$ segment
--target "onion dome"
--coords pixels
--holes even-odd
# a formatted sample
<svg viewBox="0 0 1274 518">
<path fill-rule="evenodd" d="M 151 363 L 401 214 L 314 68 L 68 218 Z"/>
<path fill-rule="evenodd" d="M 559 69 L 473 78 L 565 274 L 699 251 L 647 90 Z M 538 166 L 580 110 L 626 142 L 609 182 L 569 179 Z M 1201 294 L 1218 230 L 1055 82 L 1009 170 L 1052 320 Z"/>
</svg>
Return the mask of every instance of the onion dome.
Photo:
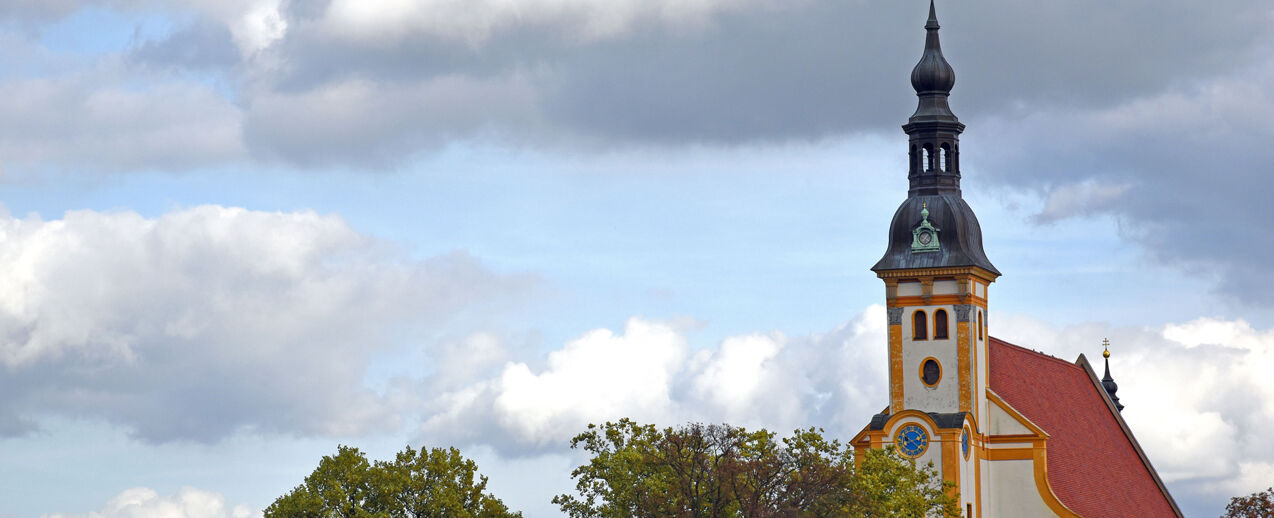
<svg viewBox="0 0 1274 518">
<path fill-rule="evenodd" d="M 937 20 L 935 6 L 931 0 L 930 12 L 926 27 L 927 33 L 925 49 L 921 59 L 914 68 L 911 75 L 911 84 L 918 94 L 934 93 L 949 94 L 955 83 L 955 76 L 954 69 L 945 59 L 942 53 L 939 38 L 939 32 L 940 26 Z"/>
</svg>

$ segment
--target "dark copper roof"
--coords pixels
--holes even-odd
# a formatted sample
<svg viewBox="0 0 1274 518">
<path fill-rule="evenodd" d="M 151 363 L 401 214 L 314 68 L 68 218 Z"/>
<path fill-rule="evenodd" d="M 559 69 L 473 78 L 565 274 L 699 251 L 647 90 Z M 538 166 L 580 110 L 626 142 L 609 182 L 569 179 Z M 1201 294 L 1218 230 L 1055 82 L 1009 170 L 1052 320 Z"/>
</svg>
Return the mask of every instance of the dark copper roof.
<svg viewBox="0 0 1274 518">
<path fill-rule="evenodd" d="M 912 196 L 905 200 L 895 213 L 889 229 L 889 246 L 883 257 L 872 267 L 872 271 L 918 268 L 961 266 L 977 266 L 999 275 L 998 271 L 985 255 L 980 226 L 970 206 L 957 194 L 945 194 Z M 913 252 L 911 247 L 913 238 L 912 230 L 922 222 L 921 210 L 928 209 L 930 223 L 939 229 L 938 238 L 942 248 L 935 252 Z"/>
</svg>

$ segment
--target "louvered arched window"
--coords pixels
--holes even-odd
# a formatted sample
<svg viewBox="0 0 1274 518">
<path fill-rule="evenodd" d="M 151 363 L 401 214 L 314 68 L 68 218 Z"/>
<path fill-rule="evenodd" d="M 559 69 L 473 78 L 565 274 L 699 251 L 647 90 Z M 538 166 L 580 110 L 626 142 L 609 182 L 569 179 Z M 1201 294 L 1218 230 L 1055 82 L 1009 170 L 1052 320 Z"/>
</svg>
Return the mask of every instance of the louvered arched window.
<svg viewBox="0 0 1274 518">
<path fill-rule="evenodd" d="M 926 312 L 917 310 L 913 314 L 913 340 L 928 340 L 928 325 Z"/>
<path fill-rule="evenodd" d="M 940 309 L 935 312 L 934 319 L 934 339 L 945 339 L 949 338 L 948 327 L 948 320 L 947 311 Z"/>
</svg>

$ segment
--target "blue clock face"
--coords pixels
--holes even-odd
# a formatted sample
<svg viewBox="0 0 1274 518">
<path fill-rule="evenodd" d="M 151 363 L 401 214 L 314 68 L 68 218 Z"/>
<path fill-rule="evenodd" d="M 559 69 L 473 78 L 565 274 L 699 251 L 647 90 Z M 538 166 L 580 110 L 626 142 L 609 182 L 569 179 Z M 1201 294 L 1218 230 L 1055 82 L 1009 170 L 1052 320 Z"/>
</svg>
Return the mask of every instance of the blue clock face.
<svg viewBox="0 0 1274 518">
<path fill-rule="evenodd" d="M 961 439 L 961 447 L 963 456 L 967 460 L 969 456 L 970 452 L 970 437 L 969 430 L 966 428 L 963 432 Z"/>
<path fill-rule="evenodd" d="M 924 429 L 917 425 L 912 424 L 905 426 L 898 431 L 895 437 L 895 444 L 899 452 L 904 456 L 914 458 L 920 456 L 926 451 L 929 440 L 927 433 Z"/>
</svg>

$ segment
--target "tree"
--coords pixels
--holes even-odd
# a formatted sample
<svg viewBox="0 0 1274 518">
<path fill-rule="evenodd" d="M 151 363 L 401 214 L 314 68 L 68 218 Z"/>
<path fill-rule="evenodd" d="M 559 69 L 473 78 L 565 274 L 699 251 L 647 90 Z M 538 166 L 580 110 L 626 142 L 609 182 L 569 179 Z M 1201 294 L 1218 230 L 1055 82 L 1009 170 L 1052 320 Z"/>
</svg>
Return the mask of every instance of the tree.
<svg viewBox="0 0 1274 518">
<path fill-rule="evenodd" d="M 1226 508 L 1226 513 L 1220 518 L 1266 518 L 1274 516 L 1274 487 L 1251 494 L 1245 497 L 1233 497 Z"/>
<path fill-rule="evenodd" d="M 409 446 L 397 454 L 395 460 L 370 462 L 357 448 L 340 446 L 336 455 L 323 457 L 315 471 L 306 477 L 303 484 L 275 500 L 264 512 L 265 518 L 519 518 L 522 514 L 510 512 L 503 502 L 485 491 L 488 479 L 478 474 L 476 463 L 463 457 L 455 448 L 413 449 Z"/>
<path fill-rule="evenodd" d="M 572 448 L 581 448 L 593 455 L 589 462 L 573 470 L 577 495 L 558 495 L 552 502 L 572 518 L 630 518 L 678 517 L 693 518 L 847 517 L 894 517 L 959 516 L 958 502 L 931 466 L 919 467 L 891 450 L 874 450 L 865 454 L 856 469 L 851 447 L 823 437 L 820 429 L 797 430 L 792 436 L 776 441 L 774 434 L 764 430 L 753 432 L 726 425 L 691 424 L 662 430 L 626 419 L 600 426 L 593 425 L 572 440 Z"/>
</svg>

